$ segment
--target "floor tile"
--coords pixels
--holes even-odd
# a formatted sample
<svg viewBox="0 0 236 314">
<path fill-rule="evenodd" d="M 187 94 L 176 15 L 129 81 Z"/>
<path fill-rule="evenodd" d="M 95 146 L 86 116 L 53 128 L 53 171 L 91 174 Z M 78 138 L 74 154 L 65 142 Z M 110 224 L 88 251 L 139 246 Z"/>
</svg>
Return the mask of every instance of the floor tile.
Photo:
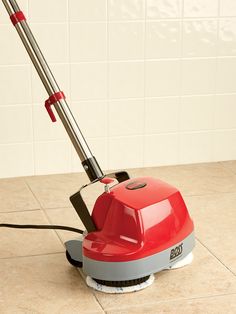
<svg viewBox="0 0 236 314">
<path fill-rule="evenodd" d="M 0 212 L 22 211 L 26 210 L 39 209 L 40 207 L 39 203 L 37 201 L 27 185 L 22 178 L 12 178 L 10 179 L 1 179 L 0 182 Z"/>
<path fill-rule="evenodd" d="M 161 301 L 173 301 L 177 299 L 181 299 L 205 297 L 215 295 L 231 293 L 236 293 L 236 277 L 230 272 L 217 260 L 200 244 L 198 243 L 194 251 L 194 260 L 192 264 L 182 269 L 168 271 L 164 271 L 156 275 L 156 280 L 152 286 L 144 290 L 135 293 L 119 295 L 108 295 L 100 292 L 96 292 L 96 295 L 100 303 L 105 311 L 121 309 L 127 307 L 127 303 L 130 307 L 138 305 L 143 306 L 156 303 L 157 304 Z"/>
<path fill-rule="evenodd" d="M 236 203 L 236 193 L 228 193 L 224 194 L 218 194 L 202 196 L 185 197 L 185 201 L 190 211 L 195 224 L 196 233 L 201 242 L 215 255 L 230 269 L 236 274 L 236 213 L 235 209 Z"/>
<path fill-rule="evenodd" d="M 183 195 L 201 195 L 218 193 L 236 192 L 236 178 L 233 173 L 221 165 L 221 163 L 204 163 L 200 164 L 177 166 L 159 167 L 153 168 L 133 169 L 129 172 L 134 176 L 144 176 L 146 175 L 155 177 L 165 181 L 170 184 L 177 187 Z"/>
<path fill-rule="evenodd" d="M 72 207 L 70 202 L 69 197 L 78 191 L 84 184 L 88 184 L 89 180 L 85 173 L 73 173 L 71 174 L 67 174 L 53 175 L 43 176 L 27 177 L 26 180 L 35 195 L 43 208 L 47 209 L 54 208 L 59 208 Z M 88 207 L 92 209 L 95 201 L 98 196 L 104 191 L 104 185 L 98 182 L 87 187 L 82 191 L 82 195 Z"/>
<path fill-rule="evenodd" d="M 79 217 L 76 212 L 72 207 L 68 207 L 70 208 L 49 209 L 45 210 L 45 212 L 49 220 L 52 224 L 64 225 L 73 227 L 78 228 L 82 230 L 85 230 L 85 228 Z M 74 238 L 77 238 L 79 235 L 76 233 L 65 231 L 58 230 L 55 232 L 57 232 L 63 243 Z"/>
<path fill-rule="evenodd" d="M 25 230 L 16 229 L 0 228 L 0 237 L 1 241 L 0 246 L 1 247 L 0 254 L 0 258 L 34 255 L 52 253 L 65 251 L 55 232 L 51 230 L 41 230 L 23 229 Z M 1 223 L 26 224 L 49 224 L 44 213 L 40 210 L 36 211 L 19 212 L 11 213 L 0 213 L 0 219 Z"/>
<path fill-rule="evenodd" d="M 167 313 L 176 314 L 218 314 L 225 313 L 232 314 L 236 313 L 236 294 L 230 295 L 198 299 L 188 300 L 183 300 L 179 301 L 177 300 L 169 302 L 161 302 L 157 304 L 152 304 L 145 306 L 138 306 L 131 308 L 127 308 L 123 310 L 112 310 L 107 312 L 107 314 L 141 314 L 145 313 L 154 314 L 158 313 L 159 314 Z"/>
<path fill-rule="evenodd" d="M 95 298 L 91 290 L 85 284 L 78 271 L 68 264 L 63 254 L 53 254 L 49 255 L 19 258 L 5 259 L 1 260 L 0 267 L 1 288 L 0 295 L 0 313 L 9 314 L 33 314 L 43 314 L 48 313 L 52 314 L 97 313 L 104 313 Z"/>
<path fill-rule="evenodd" d="M 26 180 L 27 183 L 30 187 L 43 208 L 54 208 L 71 206 L 69 199 L 70 196 L 79 190 L 82 185 L 88 182 L 85 174 L 80 173 L 78 174 L 61 174 L 55 175 L 41 176 L 27 177 Z"/>
<path fill-rule="evenodd" d="M 222 166 L 224 167 L 233 173 L 236 174 L 236 161 L 224 161 L 226 162 L 221 162 Z"/>
</svg>

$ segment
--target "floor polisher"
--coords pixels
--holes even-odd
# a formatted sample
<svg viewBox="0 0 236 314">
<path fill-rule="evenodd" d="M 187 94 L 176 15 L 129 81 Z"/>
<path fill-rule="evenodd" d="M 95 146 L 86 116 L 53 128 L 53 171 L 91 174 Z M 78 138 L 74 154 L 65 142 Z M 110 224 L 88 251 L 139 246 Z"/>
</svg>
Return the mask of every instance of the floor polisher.
<svg viewBox="0 0 236 314">
<path fill-rule="evenodd" d="M 32 61 L 49 96 L 45 103 L 45 107 L 52 121 L 57 121 L 52 108 L 54 108 L 62 122 L 76 150 L 90 181 L 87 185 L 83 186 L 79 191 L 70 197 L 71 202 L 86 229 L 79 238 L 65 242 L 67 260 L 74 266 L 82 268 L 87 277 L 86 281 L 89 286 L 101 291 L 112 293 L 120 293 L 140 290 L 152 284 L 154 278 L 153 274 L 162 270 L 181 267 L 192 262 L 192 252 L 195 243 L 194 234 L 194 226 L 180 192 L 174 187 L 160 180 L 149 177 L 130 178 L 126 171 L 104 174 L 92 153 L 75 120 L 69 108 L 64 94 L 60 89 L 28 25 L 24 14 L 15 0 L 2 0 L 13 24 L 17 31 Z M 99 181 L 104 185 L 105 191 L 96 201 L 91 215 L 81 194 L 83 188 Z"/>
</svg>

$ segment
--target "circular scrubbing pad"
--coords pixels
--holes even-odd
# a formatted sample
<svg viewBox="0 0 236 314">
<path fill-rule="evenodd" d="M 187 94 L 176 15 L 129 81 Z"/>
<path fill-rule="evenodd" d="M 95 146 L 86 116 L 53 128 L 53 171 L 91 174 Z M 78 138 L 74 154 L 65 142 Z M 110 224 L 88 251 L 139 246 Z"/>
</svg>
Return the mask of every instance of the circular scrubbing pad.
<svg viewBox="0 0 236 314">
<path fill-rule="evenodd" d="M 142 283 L 147 281 L 149 279 L 150 275 L 137 279 L 130 280 L 118 281 L 110 281 L 95 279 L 93 278 L 97 283 L 105 286 L 116 287 L 125 287 L 134 286 Z"/>
<path fill-rule="evenodd" d="M 112 293 L 116 294 L 121 293 L 127 293 L 139 291 L 145 288 L 146 288 L 152 284 L 154 280 L 154 275 L 151 275 L 143 278 L 147 278 L 145 281 L 131 286 L 127 286 L 123 287 L 119 286 L 110 286 L 99 283 L 92 278 L 88 276 L 86 279 L 86 282 L 88 286 L 98 291 L 100 291 L 106 293 Z M 137 281 L 133 280 L 134 283 Z"/>
</svg>

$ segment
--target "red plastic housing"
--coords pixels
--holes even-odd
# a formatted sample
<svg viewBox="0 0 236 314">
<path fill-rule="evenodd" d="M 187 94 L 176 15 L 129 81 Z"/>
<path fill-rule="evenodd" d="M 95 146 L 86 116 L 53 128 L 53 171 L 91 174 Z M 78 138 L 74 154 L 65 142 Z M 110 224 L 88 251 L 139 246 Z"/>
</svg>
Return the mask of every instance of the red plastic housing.
<svg viewBox="0 0 236 314">
<path fill-rule="evenodd" d="M 193 232 L 194 227 L 183 199 L 179 191 L 168 184 L 156 179 L 148 177 L 141 177 L 143 178 L 130 179 L 111 188 L 110 193 L 104 193 L 97 199 L 92 213 L 92 217 L 97 227 L 98 231 L 89 233 L 85 238 L 83 242 L 83 254 L 87 257 L 95 260 L 112 262 L 129 261 L 146 257 L 162 251 L 180 242 Z"/>
</svg>

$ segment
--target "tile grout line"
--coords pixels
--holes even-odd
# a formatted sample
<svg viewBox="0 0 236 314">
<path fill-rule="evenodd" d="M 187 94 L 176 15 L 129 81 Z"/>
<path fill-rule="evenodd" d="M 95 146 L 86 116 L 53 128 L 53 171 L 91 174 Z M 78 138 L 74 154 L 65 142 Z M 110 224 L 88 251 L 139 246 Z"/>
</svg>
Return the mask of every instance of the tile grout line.
<svg viewBox="0 0 236 314">
<path fill-rule="evenodd" d="M 29 183 L 28 183 L 26 178 L 23 178 L 23 180 L 26 185 L 29 189 L 35 199 L 39 205 L 40 209 L 42 210 L 43 209 L 42 205 L 40 201 L 37 197 L 35 193 L 33 191 Z"/>
<path fill-rule="evenodd" d="M 227 296 L 231 296 L 235 295 L 236 297 L 236 293 L 228 293 L 224 294 L 220 294 L 204 296 L 199 296 L 187 298 L 177 298 L 161 300 L 162 301 L 144 303 L 141 305 L 145 306 L 149 305 L 153 306 L 158 305 L 169 303 L 172 303 L 176 301 L 178 302 L 183 301 L 189 301 L 200 300 L 204 300 L 221 297 Z M 123 307 L 120 309 L 122 310 L 134 309 L 140 307 L 140 305 L 131 305 L 133 306 Z M 110 311 L 116 310 L 116 308 L 110 308 L 106 310 L 105 313 L 107 313 Z"/>
<path fill-rule="evenodd" d="M 110 89 L 109 91 L 110 85 L 110 54 L 109 45 L 110 41 L 109 40 L 110 28 L 109 9 L 109 5 L 108 0 L 106 0 L 106 50 L 107 58 L 106 73 L 107 77 L 106 78 L 107 89 L 106 94 L 106 103 L 107 109 L 106 107 L 107 121 L 107 140 L 106 138 L 107 150 L 106 154 L 107 160 L 107 166 L 109 169 L 110 165 L 110 137 L 110 118 L 109 120 L 110 112 L 110 102 L 111 104 L 110 95 Z M 97 303 L 104 313 L 106 313 L 106 312 L 99 300 L 94 290 L 92 290 L 92 293 Z M 80 271 L 79 272 L 81 277 L 84 281 L 84 279 Z M 85 283 L 87 286 L 86 282 L 85 280 Z M 82 268 L 81 271 L 83 272 Z"/>
<path fill-rule="evenodd" d="M 46 219 L 48 224 L 52 225 L 52 223 L 47 214 L 44 207 L 42 205 L 40 201 L 36 196 L 32 189 L 31 188 L 30 184 L 28 184 L 27 180 L 24 180 L 25 183 L 28 187 L 31 192 L 38 203 L 40 207 L 40 209 L 43 213 Z M 59 240 L 60 244 L 61 242 L 64 248 L 64 244 L 57 231 L 58 230 L 55 230 L 51 229 Z"/>
<path fill-rule="evenodd" d="M 52 255 L 65 254 L 61 251 L 62 252 L 58 251 L 60 252 L 55 252 L 39 254 L 28 255 L 18 256 L 1 257 L 0 256 L 0 260 L 16 259 L 32 257 L 36 257 L 43 256 Z"/>
<path fill-rule="evenodd" d="M 197 236 L 196 238 L 201 245 L 206 249 L 207 249 L 209 253 L 217 259 L 225 268 L 235 276 L 236 276 L 236 272 L 235 274 L 228 266 L 223 263 L 224 262 L 220 260 L 212 251 L 213 250 L 210 250 Z"/>
<path fill-rule="evenodd" d="M 107 108 L 106 112 L 107 118 L 107 137 L 106 141 L 107 149 L 106 155 L 107 161 L 107 167 L 111 166 L 110 165 L 110 119 L 109 120 L 110 115 L 111 107 L 110 109 L 111 104 L 110 93 L 110 51 L 109 47 L 110 39 L 109 41 L 110 27 L 109 11 L 109 7 L 108 0 L 106 0 L 106 47 L 107 60 L 106 71 L 106 76 L 107 74 L 106 81 L 107 88 L 106 93 L 106 104 Z"/>
<path fill-rule="evenodd" d="M 236 175 L 236 173 L 232 170 L 228 168 L 224 165 L 224 162 L 228 162 L 226 161 L 220 161 L 218 162 L 223 169 L 227 171 L 228 171 L 228 173 L 232 175 L 232 173 L 235 177 Z"/>
<path fill-rule="evenodd" d="M 58 230 L 54 229 L 56 230 L 53 230 L 61 243 L 63 246 L 65 252 L 65 250 L 64 241 L 62 239 L 59 234 Z M 52 224 L 53 224 L 51 220 L 46 211 L 46 209 L 43 209 L 43 211 L 45 215 L 48 220 L 49 223 Z"/>
<path fill-rule="evenodd" d="M 147 60 L 147 46 L 146 48 L 147 42 L 147 0 L 145 0 L 144 3 L 144 23 L 143 27 L 144 27 L 143 33 L 144 31 L 143 54 L 144 59 L 143 60 L 143 73 L 144 77 L 143 81 L 144 85 L 143 92 L 143 119 L 141 139 L 142 139 L 142 167 L 145 167 L 146 160 L 145 156 L 146 148 L 145 150 L 146 142 L 146 127 L 147 107 Z"/>
<path fill-rule="evenodd" d="M 101 308 L 104 313 L 106 313 L 105 309 L 104 308 L 101 303 L 100 303 L 98 298 L 96 294 L 96 291 L 93 289 L 92 293 L 96 301 Z M 92 289 L 91 287 L 90 289 Z"/>
</svg>

